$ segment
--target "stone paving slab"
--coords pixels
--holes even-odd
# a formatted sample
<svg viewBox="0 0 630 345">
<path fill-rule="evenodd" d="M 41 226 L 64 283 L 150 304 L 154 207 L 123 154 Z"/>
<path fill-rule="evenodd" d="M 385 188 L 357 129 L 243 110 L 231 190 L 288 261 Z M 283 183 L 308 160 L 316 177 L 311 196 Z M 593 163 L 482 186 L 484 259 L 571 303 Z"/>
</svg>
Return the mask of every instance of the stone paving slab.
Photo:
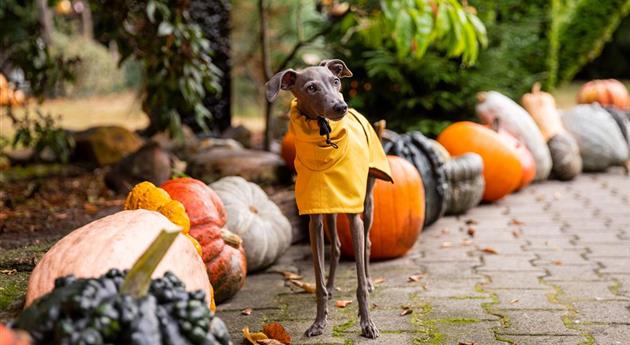
<svg viewBox="0 0 630 345">
<path fill-rule="evenodd" d="M 433 344 L 473 343 L 478 345 L 497 344 L 585 344 L 630 344 L 630 180 L 618 169 L 605 174 L 580 176 L 573 182 L 550 181 L 532 185 L 525 190 L 492 204 L 483 204 L 458 217 L 443 217 L 422 233 L 417 243 L 406 256 L 398 259 L 372 263 L 372 277 L 380 280 L 370 297 L 371 313 L 381 332 L 381 338 L 372 341 L 359 336 L 356 299 L 356 268 L 353 261 L 343 260 L 337 274 L 338 289 L 329 305 L 329 324 L 322 337 L 304 338 L 303 333 L 315 315 L 315 296 L 292 288 L 277 271 L 289 271 L 301 274 L 306 282 L 314 282 L 310 248 L 307 244 L 295 245 L 267 272 L 250 275 L 245 287 L 235 298 L 219 306 L 218 313 L 228 325 L 236 344 L 242 344 L 242 326 L 258 331 L 265 322 L 280 321 L 293 337 L 293 344 Z M 348 307 L 341 309 L 334 307 L 337 299 L 353 300 Z M 409 282 L 410 275 L 421 275 L 418 282 Z M 244 308 L 253 308 L 250 316 L 240 314 Z M 411 314 L 400 316 L 403 307 L 413 310 Z"/>
</svg>

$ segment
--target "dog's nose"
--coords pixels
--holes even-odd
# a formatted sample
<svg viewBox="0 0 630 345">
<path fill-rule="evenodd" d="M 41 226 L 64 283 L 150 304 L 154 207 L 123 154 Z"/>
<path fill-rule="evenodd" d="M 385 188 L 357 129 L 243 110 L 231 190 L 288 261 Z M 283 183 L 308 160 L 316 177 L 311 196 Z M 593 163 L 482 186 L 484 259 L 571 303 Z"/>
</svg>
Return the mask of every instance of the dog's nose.
<svg viewBox="0 0 630 345">
<path fill-rule="evenodd" d="M 344 114 L 347 112 L 348 108 L 347 104 L 345 102 L 343 103 L 338 103 L 333 106 L 333 110 L 338 113 L 343 114 Z"/>
</svg>

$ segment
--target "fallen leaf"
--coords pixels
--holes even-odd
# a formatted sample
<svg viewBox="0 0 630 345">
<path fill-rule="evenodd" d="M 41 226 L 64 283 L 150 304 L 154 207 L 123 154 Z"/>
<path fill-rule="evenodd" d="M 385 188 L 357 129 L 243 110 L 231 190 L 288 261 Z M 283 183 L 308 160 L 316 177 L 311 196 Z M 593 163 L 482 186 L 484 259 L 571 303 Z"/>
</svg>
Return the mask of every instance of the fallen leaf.
<svg viewBox="0 0 630 345">
<path fill-rule="evenodd" d="M 251 315 L 253 311 L 252 308 L 247 308 L 241 311 L 241 315 L 245 315 L 247 316 Z"/>
<path fill-rule="evenodd" d="M 467 233 L 470 237 L 474 237 L 476 232 L 476 229 L 474 227 L 470 226 L 469 228 L 468 226 Z"/>
<path fill-rule="evenodd" d="M 519 299 L 514 299 L 510 301 L 510 304 L 514 304 L 519 302 Z"/>
<path fill-rule="evenodd" d="M 379 308 L 379 305 L 375 303 L 372 303 L 371 308 L 373 309 L 375 309 Z"/>
<path fill-rule="evenodd" d="M 263 340 L 258 340 L 258 344 L 265 345 L 285 345 L 285 344 L 277 340 L 273 339 L 261 339 Z"/>
<path fill-rule="evenodd" d="M 281 271 L 283 272 L 280 272 L 283 276 L 285 280 L 299 280 L 303 279 L 303 277 L 295 273 L 286 271 Z"/>
<path fill-rule="evenodd" d="M 260 340 L 267 339 L 269 338 L 263 333 L 262 332 L 250 333 L 249 327 L 245 327 L 241 330 L 245 338 L 253 345 L 259 345 L 258 341 Z"/>
<path fill-rule="evenodd" d="M 442 234 L 449 234 L 450 230 L 447 228 L 442 228 L 441 231 Z"/>
<path fill-rule="evenodd" d="M 339 308 L 344 308 L 348 305 L 352 303 L 352 300 L 337 300 L 336 303 L 336 307 Z"/>
<path fill-rule="evenodd" d="M 511 208 L 507 207 L 500 213 L 503 215 L 508 215 L 510 213 L 510 209 Z"/>
<path fill-rule="evenodd" d="M 475 225 L 479 223 L 476 220 L 472 219 L 467 219 L 465 222 L 466 225 Z"/>
<path fill-rule="evenodd" d="M 424 274 L 416 274 L 414 275 L 410 275 L 408 278 L 408 282 L 416 282 L 420 281 Z"/>
<path fill-rule="evenodd" d="M 408 315 L 413 313 L 413 311 L 410 307 L 406 306 L 404 306 L 403 305 L 402 310 L 399 315 L 402 316 Z"/>
<path fill-rule="evenodd" d="M 446 241 L 441 244 L 441 248 L 447 248 L 452 247 L 452 242 Z"/>
<path fill-rule="evenodd" d="M 277 322 L 267 324 L 263 325 L 263 333 L 267 335 L 268 338 L 274 339 L 284 344 L 291 344 L 291 337 L 285 329 L 281 324 Z"/>
<path fill-rule="evenodd" d="M 489 254 L 495 254 L 495 255 L 499 253 L 493 248 L 491 247 L 486 247 L 480 250 L 483 252 Z"/>
<path fill-rule="evenodd" d="M 522 234 L 522 233 L 521 229 L 517 229 L 512 231 L 512 235 L 516 238 L 520 238 Z"/>
<path fill-rule="evenodd" d="M 95 205 L 91 203 L 85 203 L 84 205 L 84 209 L 86 213 L 91 214 L 93 214 L 99 211 L 99 208 Z"/>
<path fill-rule="evenodd" d="M 560 260 L 553 260 L 552 263 L 557 266 L 559 266 L 563 265 L 563 262 Z"/>
<path fill-rule="evenodd" d="M 0 270 L 0 274 L 11 275 L 13 275 L 17 273 L 17 270 L 15 269 L 2 269 L 4 270 Z"/>
<path fill-rule="evenodd" d="M 461 243 L 464 246 L 469 246 L 474 243 L 469 239 L 463 239 Z"/>
<path fill-rule="evenodd" d="M 302 289 L 306 292 L 308 293 L 312 293 L 312 294 L 316 292 L 316 288 L 314 284 L 310 283 L 303 282 L 298 280 L 289 280 L 289 282 Z"/>
<path fill-rule="evenodd" d="M 374 279 L 373 284 L 381 284 L 385 282 L 385 279 L 381 277 L 377 277 L 379 278 Z"/>
<path fill-rule="evenodd" d="M 459 340 L 458 345 L 477 345 L 477 343 L 473 342 L 464 342 L 460 341 Z"/>
<path fill-rule="evenodd" d="M 515 218 L 512 218 L 509 224 L 512 225 L 524 225 L 525 223 Z"/>
</svg>

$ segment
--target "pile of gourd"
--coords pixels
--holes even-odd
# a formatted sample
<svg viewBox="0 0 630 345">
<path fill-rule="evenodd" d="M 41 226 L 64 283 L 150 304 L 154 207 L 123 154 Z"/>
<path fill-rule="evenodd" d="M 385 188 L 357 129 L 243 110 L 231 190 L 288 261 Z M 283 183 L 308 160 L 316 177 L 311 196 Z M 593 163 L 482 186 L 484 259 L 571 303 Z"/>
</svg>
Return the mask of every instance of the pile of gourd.
<svg viewBox="0 0 630 345">
<path fill-rule="evenodd" d="M 584 84 L 578 95 L 578 106 L 563 112 L 558 111 L 553 96 L 540 90 L 539 84 L 534 85 L 531 92 L 523 95 L 520 105 L 497 91 L 479 92 L 476 112 L 481 124 L 467 121 L 452 123 L 434 141 L 417 131 L 399 134 L 388 130 L 382 132 L 382 143 L 390 161 L 395 182 L 394 186 L 378 180 L 374 191 L 375 207 L 374 222 L 370 236 L 372 247 L 371 257 L 375 259 L 396 257 L 404 254 L 411 248 L 423 228 L 433 223 L 445 214 L 462 214 L 482 201 L 493 202 L 524 188 L 533 182 L 552 178 L 565 181 L 573 179 L 583 171 L 592 172 L 603 171 L 612 166 L 626 165 L 630 157 L 630 98 L 623 84 L 615 80 L 597 80 Z M 291 169 L 295 156 L 294 138 L 288 133 L 282 141 L 281 155 Z M 343 254 L 352 256 L 351 241 L 344 216 L 338 220 Z M 403 204 L 393 200 L 407 200 Z M 412 218 L 414 222 L 403 222 Z"/>
</svg>

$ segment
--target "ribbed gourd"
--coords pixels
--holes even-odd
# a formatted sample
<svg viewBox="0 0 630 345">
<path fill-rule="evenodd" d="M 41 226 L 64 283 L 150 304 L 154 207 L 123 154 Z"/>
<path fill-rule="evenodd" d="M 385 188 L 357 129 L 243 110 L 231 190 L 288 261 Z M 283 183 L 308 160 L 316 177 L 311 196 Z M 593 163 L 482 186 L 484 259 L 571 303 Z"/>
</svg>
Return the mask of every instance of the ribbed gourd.
<svg viewBox="0 0 630 345">
<path fill-rule="evenodd" d="M 485 182 L 483 175 L 483 161 L 480 155 L 470 152 L 450 159 L 444 166 L 444 171 L 449 185 L 446 206 L 446 214 L 451 215 L 455 215 L 462 214 L 480 203 L 484 194 Z"/>
<path fill-rule="evenodd" d="M 629 157 L 629 151 L 628 146 L 619 127 L 611 115 L 603 108 L 598 103 L 588 104 L 578 105 L 563 113 L 562 118 L 564 126 L 573 136 L 577 141 L 582 159 L 583 165 L 583 170 L 592 172 L 605 171 L 608 167 L 622 165 L 626 164 Z"/>
<path fill-rule="evenodd" d="M 478 102 L 476 110 L 478 116 L 484 124 L 493 126 L 497 129 L 504 129 L 518 140 L 523 142 L 527 147 L 533 156 L 536 162 L 536 168 L 535 181 L 545 180 L 549 176 L 552 166 L 551 156 L 545 140 L 541 132 L 527 111 L 509 98 L 498 92 L 494 91 L 488 91 L 477 94 Z"/>
<path fill-rule="evenodd" d="M 428 226 L 444 215 L 446 208 L 446 198 L 448 186 L 443 169 L 445 163 L 444 154 L 440 152 L 430 140 L 421 133 L 416 131 L 402 134 L 398 134 L 390 130 L 386 130 L 383 135 L 382 141 L 385 154 L 398 156 L 402 157 L 411 162 L 421 175 L 425 193 L 425 212 L 424 225 Z"/>
<path fill-rule="evenodd" d="M 257 184 L 249 182 L 239 176 L 228 176 L 209 185 L 220 197 L 227 212 L 227 220 L 226 227 L 231 231 L 241 237 L 246 254 L 248 272 L 258 271 L 271 265 L 287 250 L 292 241 L 292 232 L 291 225 L 278 207 Z"/>
</svg>

